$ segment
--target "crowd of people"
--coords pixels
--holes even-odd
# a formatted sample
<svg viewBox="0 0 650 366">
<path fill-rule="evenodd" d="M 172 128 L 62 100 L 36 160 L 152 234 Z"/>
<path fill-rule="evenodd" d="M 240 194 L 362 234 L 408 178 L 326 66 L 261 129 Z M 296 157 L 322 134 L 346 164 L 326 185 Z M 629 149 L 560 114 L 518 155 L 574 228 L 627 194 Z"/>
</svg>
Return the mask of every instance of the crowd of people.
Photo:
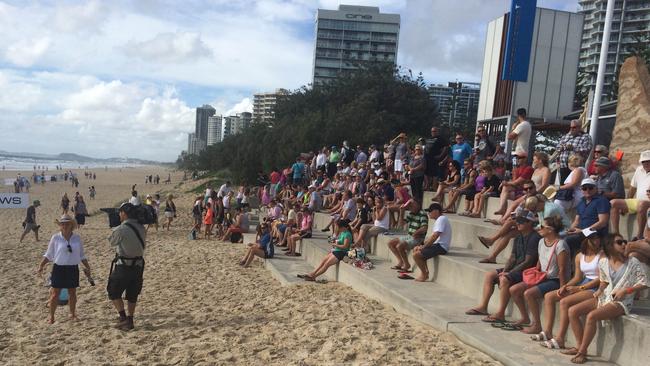
<svg viewBox="0 0 650 366">
<path fill-rule="evenodd" d="M 560 139 L 554 156 L 530 148 L 532 127 L 521 108 L 506 138 L 512 141 L 512 160 L 505 154 L 503 142 L 498 143 L 488 134 L 486 126 L 479 126 L 472 147 L 461 134 L 456 134 L 453 145 L 442 138 L 437 127 L 431 128 L 431 136 L 410 146 L 407 134 L 402 133 L 390 140 L 381 150 L 374 145 L 354 148 L 345 140 L 341 146 L 324 147 L 310 154 L 301 154 L 290 167 L 259 173 L 259 200 L 267 210 L 257 243 L 253 244 L 241 262 L 247 264 L 252 256 L 269 257 L 269 247 L 286 245 L 287 255 L 297 255 L 296 240 L 310 234 L 314 211 L 331 215 L 330 223 L 321 231 L 330 232 L 331 251 L 313 271 L 299 276 L 308 281 L 315 280 L 352 251 L 368 253 L 370 240 L 378 235 L 405 230 L 407 235 L 392 238 L 388 245 L 396 259 L 399 278 L 425 281 L 430 277 L 426 259 L 447 253 L 453 239 L 447 215 L 452 214 L 478 219 L 484 218 L 489 196 L 499 200 L 494 219 L 485 220 L 498 226 L 492 236 L 479 236 L 476 240 L 491 250 L 481 263 L 496 263 L 500 253 L 513 243 L 510 257 L 503 268 L 486 274 L 483 301 L 466 313 L 486 316 L 483 320 L 506 330 L 521 330 L 548 348 L 560 348 L 577 363 L 586 362 L 586 350 L 594 336 L 596 322 L 627 314 L 634 297 L 648 286 L 646 267 L 650 262 L 650 228 L 648 218 L 650 203 L 650 151 L 642 152 L 627 195 L 619 168 L 620 156 L 612 158 L 604 145 L 595 145 L 578 120 L 571 121 L 569 132 Z M 631 238 L 624 238 L 619 229 L 620 215 L 636 214 L 638 229 Z M 488 314 L 487 307 L 495 285 L 499 286 L 500 305 L 496 313 Z M 505 321 L 505 310 L 511 298 L 522 317 L 512 322 Z M 569 324 L 577 340 L 576 347 L 564 349 Z M 552 332 L 557 302 L 560 310 L 560 328 L 554 338 Z M 433 202 L 423 202 L 423 190 L 434 191 Z M 410 258 L 420 271 L 416 279 L 410 275 L 414 268 Z M 429 218 L 433 220 L 435 227 L 427 238 Z M 544 306 L 545 317 L 542 323 L 540 303 Z M 586 316 L 586 323 L 580 323 L 581 316 Z"/>
</svg>

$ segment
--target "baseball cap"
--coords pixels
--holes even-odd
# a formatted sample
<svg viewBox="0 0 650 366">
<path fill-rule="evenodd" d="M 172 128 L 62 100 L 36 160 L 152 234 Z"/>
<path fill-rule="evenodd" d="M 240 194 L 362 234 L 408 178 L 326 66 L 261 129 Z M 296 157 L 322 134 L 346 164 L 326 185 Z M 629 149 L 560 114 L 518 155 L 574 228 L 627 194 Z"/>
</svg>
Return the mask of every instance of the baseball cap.
<svg viewBox="0 0 650 366">
<path fill-rule="evenodd" d="M 645 161 L 650 161 L 650 150 L 646 150 L 646 151 L 641 152 L 640 156 L 639 163 L 641 163 Z"/>
<path fill-rule="evenodd" d="M 427 212 L 431 212 L 435 210 L 442 212 L 442 206 L 439 204 L 441 203 L 433 202 L 435 203 L 431 203 L 429 207 L 426 209 L 424 210 Z"/>
<path fill-rule="evenodd" d="M 603 153 L 607 153 L 608 151 L 607 147 L 604 145 L 596 145 L 594 149 L 594 151 L 603 152 Z"/>
<path fill-rule="evenodd" d="M 595 165 L 600 166 L 606 167 L 610 167 L 611 163 L 610 159 L 606 157 L 600 157 L 596 160 Z"/>
<path fill-rule="evenodd" d="M 588 185 L 595 186 L 596 186 L 596 182 L 592 179 L 590 178 L 586 178 L 582 180 L 581 185 L 582 186 Z"/>
<path fill-rule="evenodd" d="M 534 212 L 527 210 L 522 210 L 517 216 L 515 219 L 516 222 L 522 224 L 520 223 L 533 222 L 533 223 L 538 222 L 538 220 L 537 216 Z"/>
</svg>

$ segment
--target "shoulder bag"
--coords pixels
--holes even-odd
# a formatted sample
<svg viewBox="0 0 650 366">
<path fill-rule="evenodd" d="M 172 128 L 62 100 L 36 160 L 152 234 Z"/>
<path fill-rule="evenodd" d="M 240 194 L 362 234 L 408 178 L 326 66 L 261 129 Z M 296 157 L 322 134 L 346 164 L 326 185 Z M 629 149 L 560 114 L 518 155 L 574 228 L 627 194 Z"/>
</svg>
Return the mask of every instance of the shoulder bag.
<svg viewBox="0 0 650 366">
<path fill-rule="evenodd" d="M 558 241 L 553 245 L 552 250 L 552 254 L 550 258 L 545 271 L 541 271 L 537 269 L 537 266 L 532 267 L 527 269 L 522 272 L 523 278 L 523 282 L 529 287 L 534 286 L 546 280 L 548 270 L 553 259 L 555 255 L 555 251 L 556 247 L 559 242 L 559 238 Z"/>
</svg>

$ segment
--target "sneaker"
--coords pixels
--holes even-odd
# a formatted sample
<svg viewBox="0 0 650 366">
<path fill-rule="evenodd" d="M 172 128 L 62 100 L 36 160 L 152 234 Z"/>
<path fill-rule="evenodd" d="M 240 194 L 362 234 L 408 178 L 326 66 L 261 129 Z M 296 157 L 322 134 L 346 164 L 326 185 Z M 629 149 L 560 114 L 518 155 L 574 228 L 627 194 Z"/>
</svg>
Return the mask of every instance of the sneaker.
<svg viewBox="0 0 650 366">
<path fill-rule="evenodd" d="M 387 231 L 382 234 L 384 235 L 392 235 L 395 233 L 388 231 Z"/>
</svg>

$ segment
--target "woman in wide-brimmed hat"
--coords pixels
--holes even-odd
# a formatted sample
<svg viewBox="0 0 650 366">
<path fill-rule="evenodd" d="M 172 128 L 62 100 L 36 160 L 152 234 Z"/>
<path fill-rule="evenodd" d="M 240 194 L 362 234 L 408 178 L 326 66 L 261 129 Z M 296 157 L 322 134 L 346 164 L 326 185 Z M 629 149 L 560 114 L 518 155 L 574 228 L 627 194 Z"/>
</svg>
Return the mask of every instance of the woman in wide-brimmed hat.
<svg viewBox="0 0 650 366">
<path fill-rule="evenodd" d="M 38 274 L 41 275 L 46 264 L 50 262 L 54 263 L 51 275 L 51 285 L 52 289 L 49 300 L 49 323 L 54 323 L 54 316 L 58 302 L 60 292 L 64 288 L 68 290 L 69 300 L 70 316 L 72 320 L 77 320 L 76 311 L 76 288 L 79 287 L 79 264 L 83 263 L 86 273 L 90 276 L 90 267 L 85 255 L 82 241 L 79 235 L 73 232 L 76 226 L 76 221 L 69 215 L 65 214 L 55 221 L 59 226 L 60 232 L 53 235 L 49 242 L 48 247 L 38 268 Z"/>
</svg>

